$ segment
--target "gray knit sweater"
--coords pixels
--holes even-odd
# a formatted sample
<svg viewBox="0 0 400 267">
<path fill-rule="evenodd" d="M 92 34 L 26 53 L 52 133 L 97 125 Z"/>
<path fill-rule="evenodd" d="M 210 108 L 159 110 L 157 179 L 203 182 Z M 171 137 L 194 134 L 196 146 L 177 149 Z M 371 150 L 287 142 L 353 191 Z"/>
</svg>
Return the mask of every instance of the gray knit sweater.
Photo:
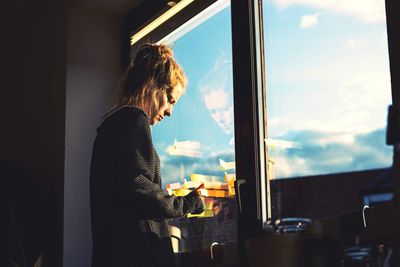
<svg viewBox="0 0 400 267">
<path fill-rule="evenodd" d="M 143 242 L 144 233 L 153 233 L 160 239 L 170 236 L 168 223 L 166 219 L 182 216 L 188 213 L 201 213 L 205 208 L 199 196 L 193 192 L 184 197 L 170 196 L 162 187 L 160 173 L 160 162 L 156 151 L 153 146 L 148 116 L 144 111 L 136 107 L 126 105 L 121 107 L 109 115 L 97 129 L 97 135 L 93 146 L 90 176 L 90 195 L 93 248 L 93 257 L 101 261 L 103 254 L 109 252 L 112 241 L 117 236 L 131 237 L 132 241 Z"/>
</svg>

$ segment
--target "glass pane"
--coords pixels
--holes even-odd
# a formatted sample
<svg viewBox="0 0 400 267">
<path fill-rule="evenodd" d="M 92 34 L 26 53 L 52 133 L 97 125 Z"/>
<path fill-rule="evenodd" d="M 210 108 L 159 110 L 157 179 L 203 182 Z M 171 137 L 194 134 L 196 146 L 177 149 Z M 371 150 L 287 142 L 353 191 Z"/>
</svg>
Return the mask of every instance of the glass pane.
<svg viewBox="0 0 400 267">
<path fill-rule="evenodd" d="M 265 43 L 268 139 L 266 141 L 268 147 L 272 210 L 272 217 L 301 217 L 318 218 L 342 213 L 362 207 L 365 189 L 372 180 L 385 173 L 392 162 L 392 148 L 385 143 L 387 107 L 391 102 L 391 97 L 384 0 L 364 2 L 354 1 L 285 1 L 263 0 Z"/>
<path fill-rule="evenodd" d="M 225 1 L 224 5 L 210 9 L 173 34 L 178 37 L 172 44 L 175 56 L 184 69 L 189 79 L 188 88 L 173 111 L 173 116 L 153 128 L 153 139 L 161 160 L 161 172 L 164 187 L 171 189 L 171 193 L 178 194 L 187 194 L 189 190 L 184 188 L 197 186 L 199 180 L 205 181 L 206 190 L 203 191 L 207 208 L 206 212 L 199 217 L 190 217 L 175 219 L 170 223 L 179 228 L 181 235 L 179 252 L 184 252 L 198 249 L 209 248 L 213 242 L 220 242 L 233 241 L 237 239 L 236 212 L 235 192 L 233 186 L 235 175 L 234 163 L 235 159 L 234 145 L 232 62 L 231 33 L 231 21 L 229 3 Z"/>
</svg>

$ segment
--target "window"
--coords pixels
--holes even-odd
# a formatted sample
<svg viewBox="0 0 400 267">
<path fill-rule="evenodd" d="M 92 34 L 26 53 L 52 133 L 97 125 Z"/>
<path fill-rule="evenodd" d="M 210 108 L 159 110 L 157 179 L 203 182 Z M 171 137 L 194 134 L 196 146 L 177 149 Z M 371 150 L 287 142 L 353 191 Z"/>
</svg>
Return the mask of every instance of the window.
<svg viewBox="0 0 400 267">
<path fill-rule="evenodd" d="M 194 17 L 181 27 L 159 41 L 169 43 L 174 49 L 174 55 L 182 66 L 189 79 L 188 88 L 174 109 L 172 117 L 153 127 L 152 131 L 153 139 L 161 160 L 161 171 L 163 186 L 168 188 L 172 184 L 181 187 L 199 178 L 203 178 L 208 182 L 218 182 L 213 185 L 222 185 L 222 190 L 215 188 L 215 194 L 226 194 L 216 197 L 209 197 L 205 199 L 209 212 L 200 217 L 181 218 L 173 220 L 171 224 L 179 228 L 181 233 L 180 252 L 209 248 L 213 242 L 225 242 L 237 240 L 236 200 L 233 186 L 227 182 L 235 177 L 235 163 L 232 68 L 231 19 L 229 1 L 218 1 Z M 178 194 L 186 192 L 177 190 L 173 192 Z M 209 193 L 214 189 L 207 188 Z"/>
<path fill-rule="evenodd" d="M 319 1 L 284 1 L 264 0 L 263 6 L 264 18 L 266 77 L 266 96 L 268 137 L 265 141 L 268 148 L 270 186 L 272 217 L 306 217 L 314 219 L 339 214 L 362 207 L 362 196 L 357 192 L 364 186 L 390 166 L 392 162 L 392 147 L 385 145 L 387 107 L 391 104 L 390 78 L 384 0 L 366 2 L 346 1 L 342 3 Z"/>
</svg>

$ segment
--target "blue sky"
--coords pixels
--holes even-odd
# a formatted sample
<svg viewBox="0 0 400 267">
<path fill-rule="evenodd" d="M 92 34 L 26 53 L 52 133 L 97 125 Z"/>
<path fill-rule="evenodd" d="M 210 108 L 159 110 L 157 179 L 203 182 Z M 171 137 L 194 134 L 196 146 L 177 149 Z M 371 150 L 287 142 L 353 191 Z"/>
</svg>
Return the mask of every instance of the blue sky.
<svg viewBox="0 0 400 267">
<path fill-rule="evenodd" d="M 153 127 L 152 135 L 161 160 L 162 173 L 164 184 L 190 178 L 191 173 L 219 176 L 222 181 L 224 173 L 219 163 L 219 159 L 229 162 L 234 161 L 233 118 L 232 51 L 231 44 L 230 9 L 226 8 L 185 35 L 172 44 L 175 56 L 184 69 L 188 77 L 189 81 L 187 89 L 174 110 L 173 116 Z M 178 144 L 179 153 L 173 153 L 175 139 Z"/>
<path fill-rule="evenodd" d="M 295 142 L 301 145 L 302 149 L 291 149 L 275 147 L 269 149 L 269 154 L 275 165 L 275 177 L 281 178 L 305 175 L 369 169 L 390 166 L 392 156 L 390 147 L 385 145 L 385 133 L 387 106 L 391 103 L 390 82 L 384 6 L 384 1 L 300 0 L 271 0 L 264 4 L 265 42 L 267 88 L 268 138 Z"/>
<path fill-rule="evenodd" d="M 274 164 L 275 177 L 279 178 L 385 167 L 391 164 L 391 148 L 385 145 L 385 130 L 387 107 L 390 103 L 390 84 L 384 8 L 384 1 L 316 0 L 272 0 L 264 2 L 264 25 L 266 64 L 268 128 L 269 138 L 299 143 L 301 148 L 291 148 L 275 146 L 269 148 L 269 155 Z M 230 13 L 229 6 L 177 40 L 173 45 L 176 57 L 184 69 L 189 79 L 187 91 L 178 104 L 172 117 L 153 127 L 153 138 L 162 162 L 162 173 L 164 184 L 190 178 L 190 173 L 197 173 L 224 176 L 217 160 L 234 161 L 232 82 L 232 59 Z"/>
</svg>

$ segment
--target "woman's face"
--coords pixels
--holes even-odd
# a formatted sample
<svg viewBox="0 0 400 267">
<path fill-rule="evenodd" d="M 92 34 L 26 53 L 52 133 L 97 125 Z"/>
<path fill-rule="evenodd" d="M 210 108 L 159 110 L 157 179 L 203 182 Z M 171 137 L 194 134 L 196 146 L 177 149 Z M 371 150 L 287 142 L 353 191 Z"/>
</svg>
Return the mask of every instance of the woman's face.
<svg viewBox="0 0 400 267">
<path fill-rule="evenodd" d="M 172 114 L 173 107 L 178 101 L 182 94 L 183 89 L 181 84 L 179 83 L 170 89 L 165 95 L 164 104 L 160 106 L 158 111 L 156 113 L 150 120 L 150 125 L 154 125 L 164 119 L 165 116 L 171 116 Z"/>
</svg>

